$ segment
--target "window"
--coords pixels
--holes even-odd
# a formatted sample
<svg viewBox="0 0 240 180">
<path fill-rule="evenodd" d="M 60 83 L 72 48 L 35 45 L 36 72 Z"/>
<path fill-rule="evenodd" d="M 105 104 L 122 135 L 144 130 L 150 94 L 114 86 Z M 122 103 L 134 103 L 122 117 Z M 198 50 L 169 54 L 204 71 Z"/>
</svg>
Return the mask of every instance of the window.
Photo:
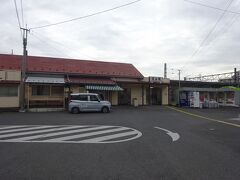
<svg viewBox="0 0 240 180">
<path fill-rule="evenodd" d="M 18 86 L 16 85 L 3 85 L 5 86 L 0 86 L 0 97 L 11 97 L 18 96 Z"/>
<path fill-rule="evenodd" d="M 54 96 L 62 96 L 63 94 L 63 90 L 64 90 L 62 86 L 52 86 L 51 89 L 51 95 Z"/>
<path fill-rule="evenodd" d="M 86 95 L 72 95 L 71 98 L 71 100 L 77 100 L 84 101 L 88 101 L 88 96 Z"/>
<path fill-rule="evenodd" d="M 88 96 L 86 95 L 79 95 L 79 100 L 82 101 L 88 101 Z"/>
<path fill-rule="evenodd" d="M 98 101 L 98 98 L 94 95 L 90 95 L 90 101 Z"/>
<path fill-rule="evenodd" d="M 80 96 L 76 95 L 71 95 L 71 100 L 79 100 L 78 96 L 79 97 Z"/>
<path fill-rule="evenodd" d="M 35 96 L 45 96 L 43 95 L 48 96 L 50 95 L 50 86 L 44 85 L 35 85 L 33 86 L 32 87 L 32 95 Z"/>
</svg>

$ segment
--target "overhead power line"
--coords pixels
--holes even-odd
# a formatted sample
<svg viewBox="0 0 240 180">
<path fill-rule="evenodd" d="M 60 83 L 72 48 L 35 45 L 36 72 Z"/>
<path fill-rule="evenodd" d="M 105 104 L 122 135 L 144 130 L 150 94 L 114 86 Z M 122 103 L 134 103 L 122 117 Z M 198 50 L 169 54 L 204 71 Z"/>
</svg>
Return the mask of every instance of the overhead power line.
<svg viewBox="0 0 240 180">
<path fill-rule="evenodd" d="M 212 28 L 205 37 L 202 41 L 199 46 L 193 53 L 190 58 L 191 59 L 200 51 L 202 47 L 208 39 L 212 34 L 216 28 L 218 24 L 222 19 L 226 13 L 228 9 L 234 0 L 230 0 L 227 6 L 224 11 L 221 15 L 217 20 L 213 27 Z M 185 67 L 186 63 L 185 63 L 181 69 L 183 69 Z"/>
<path fill-rule="evenodd" d="M 225 24 L 225 30 L 224 28 L 221 35 L 223 36 L 231 27 L 232 27 L 235 22 L 239 19 L 240 15 L 236 15 L 230 19 L 232 20 L 228 22 L 230 23 Z M 215 38 L 215 42 L 216 40 L 218 38 Z"/>
<path fill-rule="evenodd" d="M 21 1 L 21 10 L 22 22 L 23 27 L 24 25 L 24 20 L 23 9 L 23 5 L 22 0 Z"/>
<path fill-rule="evenodd" d="M 68 58 L 73 58 L 71 57 L 62 51 L 58 49 L 54 46 L 51 45 L 48 41 L 44 40 L 43 40 L 34 34 L 30 33 L 30 35 L 37 39 L 37 40 L 41 42 L 45 45 L 49 45 L 47 46 L 56 52 L 62 55 L 63 55 Z"/>
<path fill-rule="evenodd" d="M 21 34 L 21 38 L 23 38 L 23 33 L 22 33 L 20 20 L 18 10 L 16 0 L 14 0 L 14 3 L 17 17 L 19 28 Z"/>
<path fill-rule="evenodd" d="M 45 37 L 42 35 L 41 35 L 35 31 L 33 29 L 31 32 L 31 35 L 35 36 L 33 35 L 36 34 L 34 35 L 38 35 L 34 37 L 37 38 L 39 41 L 39 38 L 44 39 L 45 43 L 48 42 L 49 42 L 48 44 L 50 45 L 51 42 L 59 46 L 60 47 L 72 52 L 76 52 L 80 50 L 78 49 L 77 51 L 77 48 L 75 49 L 67 47 L 67 45 L 54 40 L 47 37 Z M 97 58 L 92 57 L 88 55 L 81 53 L 79 54 L 87 57 L 92 59 L 90 60 L 97 60 Z M 43 42 L 42 39 L 41 41 Z M 54 47 L 56 50 L 55 46 Z"/>
<path fill-rule="evenodd" d="M 205 47 L 208 48 L 204 51 L 208 51 L 210 47 L 211 49 L 215 43 L 216 43 L 218 39 L 224 37 L 224 33 L 225 35 L 228 31 L 238 19 L 239 19 L 240 15 L 237 14 L 233 14 L 233 15 L 228 22 L 223 25 L 222 29 L 219 30 L 218 34 L 214 35 L 216 36 L 212 38 L 210 46 Z"/>
<path fill-rule="evenodd" d="M 234 0 L 228 0 L 227 5 L 227 6 L 224 11 L 218 19 L 213 27 L 209 32 L 202 42 L 201 43 L 197 50 L 195 51 L 194 52 L 191 56 L 190 59 L 191 59 L 200 51 L 202 47 L 213 32 L 222 18 L 223 18 L 225 14 L 228 10 L 228 9 Z M 185 62 L 181 69 L 183 69 L 186 65 L 186 64 Z M 190 76 L 189 74 L 188 76 Z"/>
<path fill-rule="evenodd" d="M 203 40 L 200 45 L 198 49 L 193 53 L 191 58 L 195 56 L 199 51 L 203 45 L 204 45 L 207 40 L 211 35 L 216 28 L 218 24 L 222 19 L 226 13 L 227 10 L 230 6 L 234 0 L 231 0 L 229 4 L 227 6 L 225 10 L 218 19 L 211 30 L 209 32 L 205 38 Z"/>
<path fill-rule="evenodd" d="M 62 24 L 67 23 L 69 22 L 78 20 L 86 18 L 93 16 L 94 16 L 104 13 L 111 11 L 127 6 L 131 5 L 140 1 L 143 1 L 141 0 L 138 0 L 134 1 L 121 5 L 108 9 L 94 13 L 87 15 L 71 19 L 67 20 L 54 23 L 44 25 L 31 28 L 29 29 L 36 29 L 48 27 Z"/>
<path fill-rule="evenodd" d="M 186 2 L 201 6 L 213 9 L 221 11 L 225 11 L 224 9 L 212 6 L 201 3 L 188 0 L 183 0 Z M 228 10 L 225 12 L 229 13 L 238 14 L 240 14 L 240 12 L 238 12 Z"/>
</svg>

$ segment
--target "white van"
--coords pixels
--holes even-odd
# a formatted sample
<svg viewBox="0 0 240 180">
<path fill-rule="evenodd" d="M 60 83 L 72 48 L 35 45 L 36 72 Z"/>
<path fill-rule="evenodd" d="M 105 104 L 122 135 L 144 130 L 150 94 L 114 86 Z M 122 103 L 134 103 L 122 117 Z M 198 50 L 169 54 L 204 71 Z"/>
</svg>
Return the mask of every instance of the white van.
<svg viewBox="0 0 240 180">
<path fill-rule="evenodd" d="M 69 104 L 69 109 L 68 107 L 69 112 L 76 114 L 80 112 L 89 111 L 97 111 L 101 112 L 106 113 L 110 112 L 111 108 L 111 104 L 109 101 L 105 101 L 101 99 L 99 95 L 95 93 L 73 93 L 72 95 L 71 93 L 71 98 Z"/>
</svg>

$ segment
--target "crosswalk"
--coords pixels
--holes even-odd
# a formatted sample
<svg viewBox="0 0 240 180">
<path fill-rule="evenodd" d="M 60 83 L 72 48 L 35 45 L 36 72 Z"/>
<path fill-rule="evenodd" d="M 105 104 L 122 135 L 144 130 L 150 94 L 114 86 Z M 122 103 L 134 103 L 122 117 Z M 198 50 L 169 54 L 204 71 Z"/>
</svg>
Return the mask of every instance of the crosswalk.
<svg viewBox="0 0 240 180">
<path fill-rule="evenodd" d="M 5 142 L 40 143 L 114 143 L 127 141 L 132 140 L 138 138 L 142 136 L 141 132 L 135 129 L 127 127 L 118 126 L 96 125 L 5 125 L 0 127 L 0 143 Z"/>
</svg>

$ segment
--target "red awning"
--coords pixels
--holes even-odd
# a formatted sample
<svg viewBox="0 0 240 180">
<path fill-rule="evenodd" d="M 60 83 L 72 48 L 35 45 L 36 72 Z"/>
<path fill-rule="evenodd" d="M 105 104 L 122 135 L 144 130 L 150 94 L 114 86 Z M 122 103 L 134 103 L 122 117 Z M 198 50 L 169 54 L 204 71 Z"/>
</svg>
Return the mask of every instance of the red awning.
<svg viewBox="0 0 240 180">
<path fill-rule="evenodd" d="M 113 80 L 105 78 L 91 78 L 75 77 L 69 77 L 68 79 L 67 77 L 65 81 L 71 84 L 101 84 L 110 85 L 114 85 L 116 84 Z"/>
</svg>

